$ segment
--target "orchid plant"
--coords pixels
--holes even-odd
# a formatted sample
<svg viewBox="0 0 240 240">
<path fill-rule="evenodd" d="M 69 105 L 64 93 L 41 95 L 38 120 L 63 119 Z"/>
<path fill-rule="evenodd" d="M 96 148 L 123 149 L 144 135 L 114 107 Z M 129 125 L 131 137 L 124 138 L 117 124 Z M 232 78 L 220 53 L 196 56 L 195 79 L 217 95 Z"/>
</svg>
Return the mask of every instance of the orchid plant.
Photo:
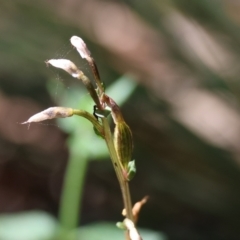
<svg viewBox="0 0 240 240">
<path fill-rule="evenodd" d="M 126 230 L 126 238 L 134 240 L 141 238 L 136 228 L 136 224 L 141 206 L 146 202 L 147 198 L 145 198 L 132 207 L 131 197 L 129 187 L 129 181 L 132 179 L 136 172 L 135 161 L 131 159 L 133 148 L 132 133 L 130 128 L 125 121 L 121 112 L 120 108 L 114 100 L 106 94 L 94 59 L 91 55 L 84 41 L 80 37 L 74 36 L 70 39 L 72 45 L 74 46 L 82 58 L 86 60 L 91 68 L 94 78 L 94 82 L 91 81 L 73 62 L 67 59 L 53 59 L 46 61 L 47 64 L 65 71 L 75 78 L 79 80 L 83 83 L 90 95 L 94 103 L 93 113 L 90 113 L 84 110 L 61 107 L 51 107 L 41 112 L 34 115 L 22 124 L 30 124 L 30 123 L 43 121 L 48 119 L 72 117 L 74 115 L 80 116 L 91 122 L 97 135 L 99 135 L 106 143 L 112 163 L 114 169 L 119 183 L 123 199 L 124 209 L 122 213 L 125 218 L 122 222 L 116 225 Z M 108 117 L 110 115 L 112 118 L 115 126 L 112 134 L 110 127 Z"/>
</svg>

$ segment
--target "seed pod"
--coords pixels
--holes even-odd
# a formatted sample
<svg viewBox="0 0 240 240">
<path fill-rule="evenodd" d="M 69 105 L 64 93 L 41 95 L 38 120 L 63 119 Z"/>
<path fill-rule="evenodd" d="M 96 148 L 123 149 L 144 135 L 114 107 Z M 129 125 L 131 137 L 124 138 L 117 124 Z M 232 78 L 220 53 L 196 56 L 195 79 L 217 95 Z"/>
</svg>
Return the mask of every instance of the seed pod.
<svg viewBox="0 0 240 240">
<path fill-rule="evenodd" d="M 124 122 L 119 122 L 121 123 L 117 123 L 114 130 L 114 145 L 118 156 L 122 163 L 125 170 L 127 170 L 128 166 L 128 164 L 131 160 L 132 153 L 133 149 L 132 138 L 132 134 L 130 129 L 128 125 Z"/>
<path fill-rule="evenodd" d="M 114 124 L 115 122 L 114 137 L 114 144 L 118 157 L 122 163 L 123 167 L 127 175 L 128 169 L 128 164 L 131 160 L 133 148 L 132 134 L 130 129 L 129 127 L 124 120 L 119 107 L 115 102 L 115 101 L 106 95 L 104 94 L 101 99 L 102 103 L 107 105 L 107 106 L 111 108 L 111 114 L 113 118 Z"/>
</svg>

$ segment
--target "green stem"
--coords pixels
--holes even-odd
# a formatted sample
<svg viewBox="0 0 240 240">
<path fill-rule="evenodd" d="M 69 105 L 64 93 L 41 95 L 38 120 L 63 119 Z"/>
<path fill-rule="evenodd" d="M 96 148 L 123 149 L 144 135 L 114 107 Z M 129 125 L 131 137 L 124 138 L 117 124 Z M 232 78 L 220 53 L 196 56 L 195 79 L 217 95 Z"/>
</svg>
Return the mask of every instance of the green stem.
<svg viewBox="0 0 240 240">
<path fill-rule="evenodd" d="M 86 111 L 82 110 L 74 109 L 72 109 L 73 113 L 73 115 L 77 115 L 85 118 L 89 120 L 94 126 L 98 131 L 103 138 L 104 134 L 102 126 L 94 116 Z"/>
<path fill-rule="evenodd" d="M 81 202 L 83 194 L 82 195 L 84 185 L 84 181 L 86 172 L 87 164 L 87 158 L 85 157 L 80 158 L 78 154 L 74 154 L 70 149 L 70 156 L 65 175 L 60 205 L 59 219 L 61 228 L 61 236 L 64 238 L 65 235 L 69 235 L 69 233 L 76 229 L 80 220 L 80 210 Z M 76 236 L 72 236 L 71 240 L 72 239 L 76 240 Z"/>
<path fill-rule="evenodd" d="M 103 125 L 105 136 L 105 140 L 109 150 L 111 161 L 112 159 L 113 166 L 117 176 L 120 186 L 122 194 L 124 205 L 126 212 L 127 218 L 128 218 L 134 222 L 133 214 L 132 213 L 132 209 L 131 196 L 130 194 L 128 181 L 126 181 L 123 175 L 122 169 L 121 167 L 121 163 L 118 158 L 117 155 L 114 145 L 112 135 L 107 118 L 102 118 Z"/>
</svg>

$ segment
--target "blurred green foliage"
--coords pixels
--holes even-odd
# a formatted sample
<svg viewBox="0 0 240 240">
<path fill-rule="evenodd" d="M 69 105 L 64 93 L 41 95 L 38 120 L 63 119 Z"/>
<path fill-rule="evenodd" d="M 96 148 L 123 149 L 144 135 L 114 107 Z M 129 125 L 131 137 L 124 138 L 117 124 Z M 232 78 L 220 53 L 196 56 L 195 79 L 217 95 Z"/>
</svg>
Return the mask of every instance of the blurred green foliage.
<svg viewBox="0 0 240 240">
<path fill-rule="evenodd" d="M 38 211 L 34 211 L 30 212 L 27 212 L 15 214 L 2 215 L 0 218 L 0 239 L 9 240 L 48 240 L 55 239 L 57 230 L 59 226 L 56 219 L 54 219 L 51 215 L 44 212 Z M 121 230 L 117 229 L 114 223 L 106 222 L 104 223 L 93 224 L 81 227 L 77 229 L 77 240 L 86 239 L 94 239 L 98 240 L 107 239 L 114 239 L 118 240 L 123 239 L 123 234 Z M 140 229 L 141 234 L 145 240 L 166 240 L 167 238 L 162 234 L 152 231 L 144 229 Z"/>
<path fill-rule="evenodd" d="M 1 56 L 0 67 L 1 107 L 0 124 L 2 173 L 0 181 L 1 201 L 1 212 L 24 210 L 30 208 L 42 208 L 56 215 L 58 206 L 59 195 L 55 196 L 55 190 L 61 188 L 61 182 L 56 180 L 56 185 L 52 186 L 51 177 L 68 156 L 60 151 L 64 137 L 56 134 L 55 127 L 31 126 L 30 131 L 20 131 L 20 126 L 15 123 L 25 121 L 30 115 L 28 111 L 37 111 L 53 105 L 53 99 L 59 104 L 64 101 L 70 108 L 79 102 L 91 112 L 92 105 L 84 105 L 86 93 L 76 89 L 74 83 L 66 77 L 53 79 L 58 87 L 56 96 L 49 96 L 46 85 L 53 74 L 44 64 L 45 59 L 68 57 L 69 39 L 72 35 L 79 35 L 86 41 L 98 65 L 102 79 L 107 86 L 124 73 L 131 73 L 139 86 L 123 107 L 124 116 L 132 129 L 134 137 L 134 151 L 138 172 L 131 186 L 135 202 L 147 194 L 151 197 L 141 213 L 138 225 L 163 231 L 171 239 L 203 239 L 236 240 L 240 238 L 239 224 L 240 204 L 239 144 L 240 140 L 240 97 L 239 71 L 240 49 L 240 7 L 238 1 L 228 0 L 197 1 L 176 0 L 122 1 L 118 0 L 64 1 L 59 2 L 22 0 L 18 1 L 2 1 L 1 3 L 0 46 Z M 97 151 L 98 155 L 83 142 L 83 147 L 92 155 L 86 178 L 85 197 L 81 214 L 83 223 L 108 219 L 117 220 L 122 206 L 117 188 L 113 181 L 113 175 L 106 161 L 97 161 L 106 153 Z M 66 124 L 73 126 L 75 121 L 88 130 L 92 128 L 86 121 L 76 118 L 63 120 Z M 10 204 L 12 199 L 22 193 L 34 202 L 23 201 L 18 204 Z M 34 191 L 28 189 L 29 182 L 33 182 L 40 202 L 45 204 L 36 205 Z M 95 144 L 94 148 L 103 149 L 94 136 L 88 139 Z M 86 133 L 79 127 L 74 133 L 87 139 Z M 41 129 L 42 135 L 38 138 L 34 137 L 36 127 Z M 77 62 L 87 74 L 89 74 L 83 62 Z M 128 86 L 120 86 L 122 93 L 128 92 Z M 79 57 L 71 52 L 74 62 Z M 65 132 L 72 132 L 70 128 Z"/>
</svg>

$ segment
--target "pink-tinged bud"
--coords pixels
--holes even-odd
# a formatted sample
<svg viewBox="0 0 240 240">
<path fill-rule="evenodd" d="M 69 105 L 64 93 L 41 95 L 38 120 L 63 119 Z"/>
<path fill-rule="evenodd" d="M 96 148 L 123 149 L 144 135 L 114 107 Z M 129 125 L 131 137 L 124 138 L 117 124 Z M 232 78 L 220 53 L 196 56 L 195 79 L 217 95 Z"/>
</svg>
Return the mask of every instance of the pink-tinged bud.
<svg viewBox="0 0 240 240">
<path fill-rule="evenodd" d="M 36 114 L 31 117 L 26 121 L 21 124 L 25 124 L 35 122 L 39 122 L 50 119 L 59 118 L 64 118 L 69 117 L 73 115 L 73 109 L 69 108 L 61 107 L 52 107 Z"/>
<path fill-rule="evenodd" d="M 78 77 L 79 71 L 79 70 L 74 63 L 69 60 L 65 59 L 53 59 L 46 61 L 46 63 L 51 65 L 57 68 L 59 68 L 64 70 L 74 77 Z"/>
<path fill-rule="evenodd" d="M 89 58 L 91 53 L 90 52 L 87 47 L 85 43 L 80 37 L 74 36 L 70 39 L 72 45 L 75 47 L 83 59 L 87 59 Z"/>
</svg>

